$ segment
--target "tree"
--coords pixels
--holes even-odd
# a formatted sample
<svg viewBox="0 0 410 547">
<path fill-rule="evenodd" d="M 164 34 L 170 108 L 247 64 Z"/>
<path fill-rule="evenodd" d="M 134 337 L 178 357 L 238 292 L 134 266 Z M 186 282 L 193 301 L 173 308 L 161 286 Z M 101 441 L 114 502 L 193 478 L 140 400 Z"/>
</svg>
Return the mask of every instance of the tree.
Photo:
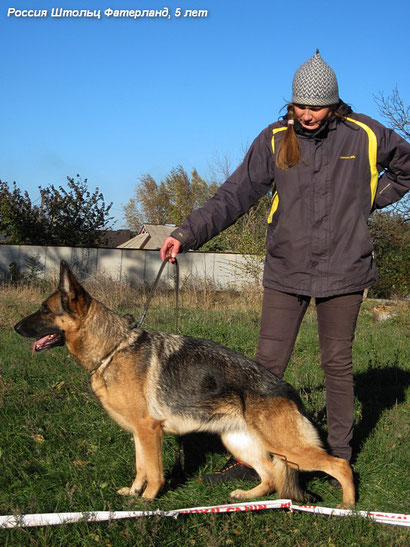
<svg viewBox="0 0 410 547">
<path fill-rule="evenodd" d="M 404 102 L 401 97 L 397 87 L 393 91 L 391 95 L 386 97 L 382 91 L 374 97 L 382 117 L 387 121 L 389 126 L 399 133 L 405 140 L 410 140 L 410 106 L 405 106 Z"/>
<path fill-rule="evenodd" d="M 154 224 L 165 224 L 169 222 L 169 214 L 166 189 L 164 183 L 157 184 L 150 174 L 146 174 L 141 177 L 139 186 L 136 187 L 135 198 L 131 198 L 124 207 L 125 219 L 129 228 L 137 231 L 145 221 Z"/>
<path fill-rule="evenodd" d="M 15 183 L 10 188 L 7 182 L 0 180 L 0 232 L 6 234 L 10 243 L 21 243 L 33 241 L 42 244 L 44 241 L 44 224 L 41 218 L 39 207 L 33 206 L 28 192 L 22 193 Z"/>
<path fill-rule="evenodd" d="M 401 216 L 392 212 L 377 212 L 370 217 L 369 226 L 371 237 L 373 242 L 376 262 L 379 273 L 379 280 L 370 288 L 370 296 L 380 298 L 388 298 L 397 297 L 406 298 L 410 293 L 410 225 L 404 221 Z"/>
<path fill-rule="evenodd" d="M 106 205 L 104 198 L 98 187 L 91 193 L 88 189 L 87 179 L 83 179 L 77 174 L 76 180 L 67 176 L 68 190 L 60 186 L 56 188 L 52 185 L 44 189 L 40 187 L 41 203 L 41 213 L 47 228 L 47 241 L 51 244 L 55 244 L 71 246 L 79 245 L 86 246 L 93 246 L 101 242 L 101 230 L 108 228 L 113 218 L 108 215 L 113 203 Z"/>
<path fill-rule="evenodd" d="M 106 205 L 102 194 L 97 187 L 92 193 L 88 190 L 87 179 L 82 180 L 78 174 L 76 180 L 67 176 L 68 188 L 50 186 L 45 188 L 39 187 L 42 204 L 38 207 L 33 205 L 27 192 L 22 193 L 14 182 L 12 191 L 5 182 L 0 183 L 0 196 L 1 200 L 0 213 L 0 229 L 8 235 L 10 243 L 22 243 L 76 246 L 74 245 L 93 246 L 100 242 L 101 230 L 108 228 L 112 218 L 109 214 L 112 204 Z"/>
<path fill-rule="evenodd" d="M 208 185 L 199 175 L 194 168 L 190 178 L 182 166 L 178 166 L 169 173 L 164 180 L 158 184 L 149 173 L 140 178 L 140 182 L 135 191 L 135 197 L 130 199 L 124 207 L 124 215 L 129 229 L 138 230 L 143 223 L 161 224 L 180 224 L 187 215 L 195 209 L 203 205 L 214 190 L 214 185 Z"/>
</svg>

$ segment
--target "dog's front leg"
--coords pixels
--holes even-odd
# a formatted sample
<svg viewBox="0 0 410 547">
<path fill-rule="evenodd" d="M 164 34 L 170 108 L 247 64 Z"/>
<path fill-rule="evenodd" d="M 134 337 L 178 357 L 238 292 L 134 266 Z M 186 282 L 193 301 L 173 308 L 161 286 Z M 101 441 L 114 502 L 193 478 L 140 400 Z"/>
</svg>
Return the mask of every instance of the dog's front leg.
<svg viewBox="0 0 410 547">
<path fill-rule="evenodd" d="M 139 496 L 142 492 L 145 486 L 147 479 L 146 471 L 142 464 L 144 460 L 142 450 L 141 444 L 139 441 L 138 435 L 134 433 L 135 454 L 136 474 L 135 479 L 131 487 L 126 487 L 122 488 L 117 491 L 120 495 L 135 496 Z"/>
<path fill-rule="evenodd" d="M 164 483 L 162 467 L 162 430 L 161 423 L 151 418 L 146 418 L 136 423 L 134 435 L 136 463 L 136 476 L 131 488 L 122 488 L 117 492 L 122 495 L 138 496 L 143 492 L 142 497 L 147 500 L 153 500 Z"/>
</svg>

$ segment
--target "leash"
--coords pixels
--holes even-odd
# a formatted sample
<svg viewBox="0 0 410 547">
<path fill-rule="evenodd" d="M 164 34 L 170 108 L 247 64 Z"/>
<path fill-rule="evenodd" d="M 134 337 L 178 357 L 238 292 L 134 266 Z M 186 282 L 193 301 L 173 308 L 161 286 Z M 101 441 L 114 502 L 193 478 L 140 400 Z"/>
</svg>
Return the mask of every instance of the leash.
<svg viewBox="0 0 410 547">
<path fill-rule="evenodd" d="M 150 304 L 165 266 L 169 261 L 171 257 L 166 257 L 162 263 L 146 303 L 142 314 L 140 320 L 130 327 L 132 329 L 139 328 L 144 321 Z M 176 301 L 175 324 L 175 333 L 179 332 L 178 331 L 178 322 L 179 300 L 179 267 L 177 259 L 175 258 L 174 264 L 176 268 L 175 290 L 176 294 Z M 185 469 L 185 454 L 183 442 L 182 437 L 178 437 L 179 451 L 179 464 L 182 472 L 184 473 Z"/>
<path fill-rule="evenodd" d="M 150 293 L 140 320 L 131 325 L 130 330 L 133 330 L 140 327 L 144 320 L 147 312 L 160 278 L 165 266 L 171 257 L 167 257 L 162 263 Z M 90 371 L 92 377 L 97 371 L 102 371 L 110 364 L 112 359 L 116 352 L 126 347 L 131 342 L 128 338 L 119 342 L 102 360 L 95 368 Z M 176 274 L 176 321 L 175 325 L 176 333 L 178 330 L 178 319 L 179 297 L 179 267 L 176 259 L 175 258 Z"/>
<path fill-rule="evenodd" d="M 162 263 L 144 308 L 141 318 L 136 323 L 131 326 L 131 329 L 139 328 L 144 321 L 150 304 L 158 284 L 160 278 L 162 274 L 166 264 L 170 261 L 171 257 L 166 257 Z M 179 266 L 176 257 L 174 264 L 176 268 L 176 278 L 175 283 L 176 301 L 175 324 L 175 332 L 178 333 L 178 322 L 179 300 Z"/>
</svg>

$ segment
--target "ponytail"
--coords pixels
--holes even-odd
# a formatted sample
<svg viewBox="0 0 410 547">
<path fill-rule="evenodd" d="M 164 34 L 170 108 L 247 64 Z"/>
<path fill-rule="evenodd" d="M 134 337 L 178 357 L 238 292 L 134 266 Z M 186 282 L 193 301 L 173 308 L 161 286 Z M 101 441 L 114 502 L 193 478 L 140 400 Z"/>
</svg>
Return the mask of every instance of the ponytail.
<svg viewBox="0 0 410 547">
<path fill-rule="evenodd" d="M 293 104 L 289 104 L 287 108 L 288 112 L 285 118 L 287 120 L 288 126 L 281 141 L 278 152 L 276 156 L 276 165 L 281 169 L 286 170 L 297 165 L 300 160 L 300 151 L 298 139 L 294 129 L 294 122 L 295 116 Z"/>
</svg>

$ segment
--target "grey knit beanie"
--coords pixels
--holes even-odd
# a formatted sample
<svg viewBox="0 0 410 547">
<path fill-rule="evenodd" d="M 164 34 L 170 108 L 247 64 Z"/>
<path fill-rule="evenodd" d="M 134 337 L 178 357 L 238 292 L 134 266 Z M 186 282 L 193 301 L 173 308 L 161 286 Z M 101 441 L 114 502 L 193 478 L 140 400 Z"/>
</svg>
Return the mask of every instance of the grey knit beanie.
<svg viewBox="0 0 410 547">
<path fill-rule="evenodd" d="M 292 102 L 297 104 L 309 106 L 328 106 L 339 102 L 338 84 L 335 73 L 329 65 L 322 60 L 318 48 L 315 54 L 303 64 L 299 67 L 294 76 L 292 90 Z"/>
</svg>

